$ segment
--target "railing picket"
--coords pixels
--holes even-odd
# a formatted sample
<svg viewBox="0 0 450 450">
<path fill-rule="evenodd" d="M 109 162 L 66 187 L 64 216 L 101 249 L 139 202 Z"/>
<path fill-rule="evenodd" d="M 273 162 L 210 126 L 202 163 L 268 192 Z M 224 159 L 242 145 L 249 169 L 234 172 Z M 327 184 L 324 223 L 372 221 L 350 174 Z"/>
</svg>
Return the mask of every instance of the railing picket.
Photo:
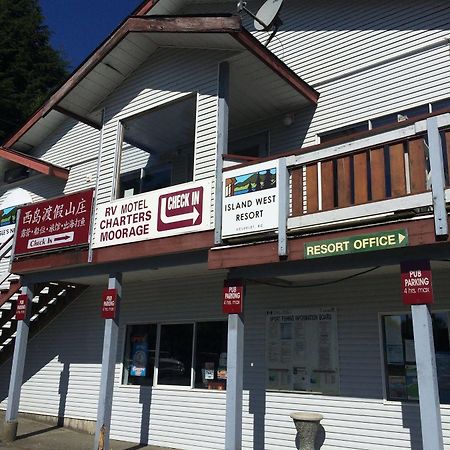
<svg viewBox="0 0 450 450">
<path fill-rule="evenodd" d="M 424 141 L 422 137 L 418 138 L 408 140 L 409 165 L 410 163 L 411 192 L 412 194 L 421 193 L 426 191 L 426 169 L 425 148 Z"/>
<path fill-rule="evenodd" d="M 384 148 L 382 147 L 380 148 L 375 148 L 370 150 L 370 159 L 371 181 L 371 186 L 372 200 L 376 201 L 379 200 L 384 200 L 386 196 L 385 169 Z"/>
<path fill-rule="evenodd" d="M 389 146 L 389 155 L 391 171 L 390 170 L 391 184 L 391 197 L 398 197 L 406 195 L 406 183 L 405 168 L 404 151 L 404 147 L 403 143 L 397 143 Z"/>
<path fill-rule="evenodd" d="M 321 164 L 321 175 L 322 201 L 322 210 L 330 210 L 335 207 L 334 200 L 334 181 L 333 160 L 323 161 Z"/>
<path fill-rule="evenodd" d="M 303 214 L 303 167 L 297 167 L 291 171 L 291 179 L 292 201 L 291 209 L 292 211 L 292 216 L 299 216 Z"/>
<path fill-rule="evenodd" d="M 344 157 L 340 157 L 337 161 L 338 192 L 338 207 L 345 207 L 351 205 L 351 182 L 350 159 L 349 155 Z"/>
<path fill-rule="evenodd" d="M 319 208 L 318 207 L 318 181 L 317 177 L 318 173 L 317 168 L 317 163 L 315 164 L 311 164 L 306 167 L 306 182 L 307 190 L 306 188 L 307 206 L 307 213 L 317 212 Z"/>
<path fill-rule="evenodd" d="M 356 153 L 353 157 L 354 163 L 354 186 L 355 204 L 362 204 L 368 202 L 369 198 L 368 191 L 367 162 L 367 152 Z"/>
</svg>

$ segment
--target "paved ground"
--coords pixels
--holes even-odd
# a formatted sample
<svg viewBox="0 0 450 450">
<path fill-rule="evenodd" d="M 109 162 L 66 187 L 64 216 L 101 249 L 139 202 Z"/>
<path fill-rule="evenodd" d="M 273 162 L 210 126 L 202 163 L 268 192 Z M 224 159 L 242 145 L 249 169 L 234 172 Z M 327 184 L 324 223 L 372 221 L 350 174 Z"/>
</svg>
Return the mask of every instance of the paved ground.
<svg viewBox="0 0 450 450">
<path fill-rule="evenodd" d="M 17 440 L 9 444 L 5 444 L 0 439 L 0 449 L 9 450 L 93 450 L 94 436 L 45 423 L 39 422 L 23 418 L 19 418 L 18 435 Z M 152 446 L 145 446 L 133 443 L 118 441 L 110 441 L 110 450 L 174 450 L 165 448 Z M 0 421 L 2 425 L 4 421 L 4 411 L 0 411 Z M 0 433 L 2 426 L 0 425 Z"/>
</svg>

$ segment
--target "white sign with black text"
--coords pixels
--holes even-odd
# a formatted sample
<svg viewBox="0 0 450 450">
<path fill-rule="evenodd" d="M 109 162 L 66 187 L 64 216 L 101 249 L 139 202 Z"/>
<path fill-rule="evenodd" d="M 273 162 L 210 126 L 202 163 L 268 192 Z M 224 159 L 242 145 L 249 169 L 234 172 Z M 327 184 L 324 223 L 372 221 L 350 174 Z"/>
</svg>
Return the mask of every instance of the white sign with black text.
<svg viewBox="0 0 450 450">
<path fill-rule="evenodd" d="M 278 213 L 280 198 L 279 194 L 280 186 L 280 169 L 279 160 L 256 164 L 224 172 L 223 177 L 222 235 L 223 238 L 275 230 L 278 228 Z"/>
<path fill-rule="evenodd" d="M 211 191 L 211 181 L 203 181 L 178 185 L 116 200 L 97 207 L 92 247 L 97 248 L 165 237 L 182 234 L 208 230 L 213 228 L 210 217 Z"/>
</svg>

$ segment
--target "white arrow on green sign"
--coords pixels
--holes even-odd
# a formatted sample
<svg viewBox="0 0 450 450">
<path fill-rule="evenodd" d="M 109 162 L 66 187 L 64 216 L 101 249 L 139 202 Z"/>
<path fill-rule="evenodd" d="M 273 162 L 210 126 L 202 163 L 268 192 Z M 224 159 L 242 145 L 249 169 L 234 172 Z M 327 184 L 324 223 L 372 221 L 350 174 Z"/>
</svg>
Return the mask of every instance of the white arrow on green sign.
<svg viewBox="0 0 450 450">
<path fill-rule="evenodd" d="M 398 230 L 386 231 L 368 234 L 351 236 L 351 237 L 326 240 L 310 242 L 304 244 L 304 255 L 305 259 L 325 257 L 364 252 L 382 250 L 408 246 L 408 234 L 406 229 L 400 229 Z"/>
</svg>

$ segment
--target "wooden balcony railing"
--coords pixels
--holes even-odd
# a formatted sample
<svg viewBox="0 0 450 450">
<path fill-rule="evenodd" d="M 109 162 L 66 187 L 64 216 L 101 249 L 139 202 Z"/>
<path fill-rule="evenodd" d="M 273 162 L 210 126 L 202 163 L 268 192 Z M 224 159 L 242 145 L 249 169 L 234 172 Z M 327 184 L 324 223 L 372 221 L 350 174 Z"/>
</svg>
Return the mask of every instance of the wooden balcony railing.
<svg viewBox="0 0 450 450">
<path fill-rule="evenodd" d="M 292 216 L 297 216 L 353 206 L 378 201 L 402 197 L 411 194 L 419 194 L 431 190 L 428 181 L 429 168 L 427 160 L 427 147 L 424 137 L 420 136 L 366 149 L 360 150 L 353 153 L 322 160 L 296 167 L 291 170 L 292 184 Z"/>
<path fill-rule="evenodd" d="M 286 162 L 291 176 L 291 189 L 290 196 L 291 208 L 287 226 L 288 230 L 340 226 L 345 223 L 360 221 L 368 222 L 382 220 L 387 216 L 406 211 L 425 212 L 432 212 L 433 203 L 432 192 L 432 175 L 430 167 L 430 154 L 436 162 L 436 153 L 428 152 L 441 152 L 443 167 L 437 166 L 445 177 L 445 200 L 450 203 L 450 114 L 443 114 L 436 117 L 442 146 L 428 150 L 428 140 L 427 119 L 401 125 L 394 129 L 333 146 L 322 146 L 287 157 Z"/>
</svg>

